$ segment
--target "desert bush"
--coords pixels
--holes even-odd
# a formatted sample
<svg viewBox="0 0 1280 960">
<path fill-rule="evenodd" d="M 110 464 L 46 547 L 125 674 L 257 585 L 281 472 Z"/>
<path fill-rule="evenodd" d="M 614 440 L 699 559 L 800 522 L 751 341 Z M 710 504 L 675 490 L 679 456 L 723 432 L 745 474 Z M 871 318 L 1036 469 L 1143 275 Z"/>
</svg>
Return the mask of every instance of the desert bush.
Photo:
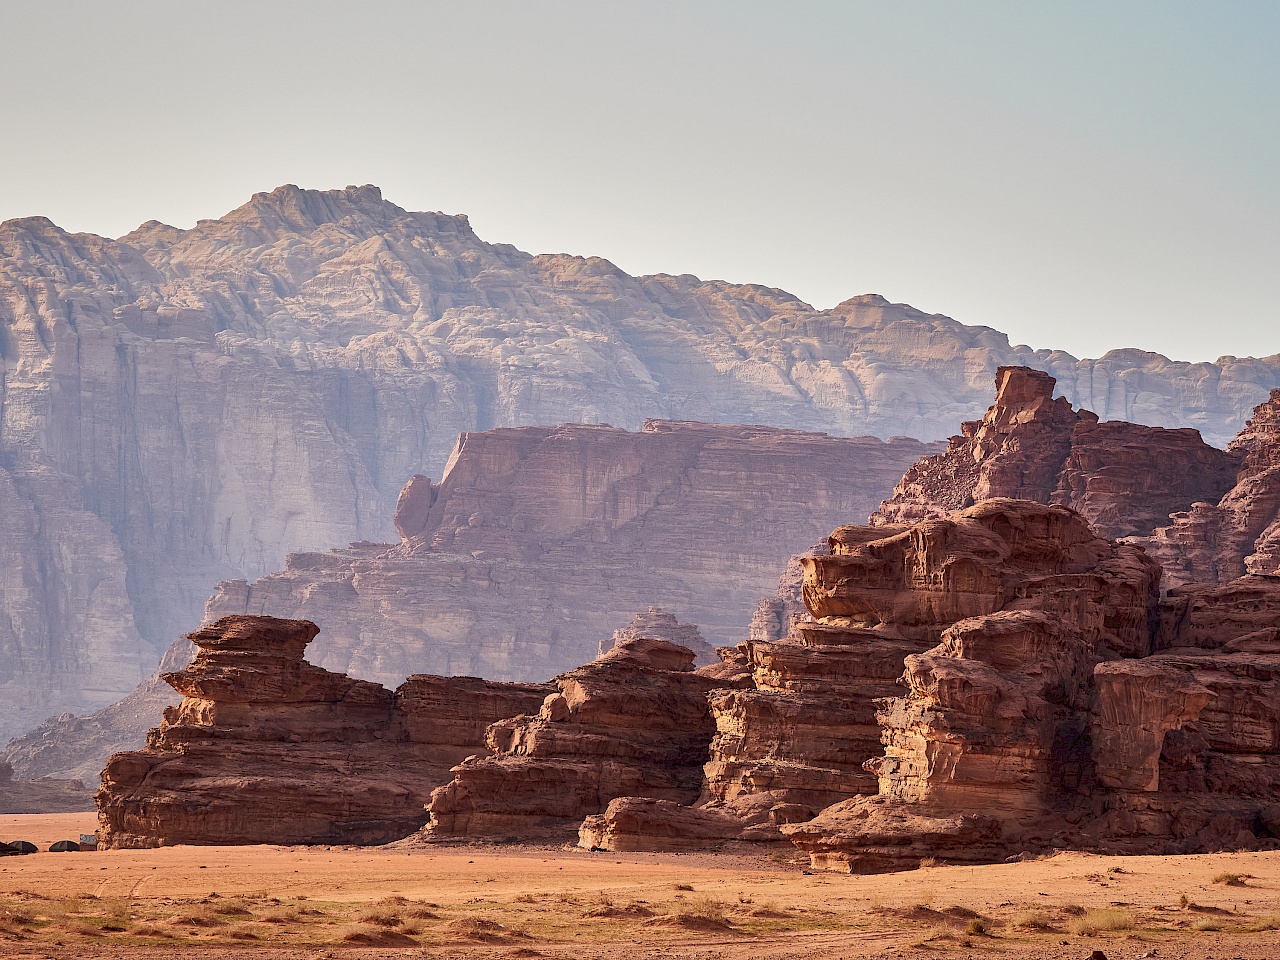
<svg viewBox="0 0 1280 960">
<path fill-rule="evenodd" d="M 1051 925 L 1045 914 L 1040 911 L 1032 909 L 1024 909 L 1017 912 L 1010 918 L 1009 925 L 1015 929 L 1028 930 L 1044 930 L 1051 929 Z"/>
<path fill-rule="evenodd" d="M 925 869 L 938 866 L 938 860 L 934 857 L 931 856 L 920 859 L 919 863 L 919 869 Z"/>
<path fill-rule="evenodd" d="M 389 928 L 397 927 L 403 925 L 403 919 L 399 914 L 389 911 L 374 911 L 365 914 L 359 917 L 359 922 Z"/>
<path fill-rule="evenodd" d="M 987 932 L 985 924 L 979 919 L 976 918 L 969 921 L 966 927 L 966 933 L 970 935 L 982 935 Z"/>
<path fill-rule="evenodd" d="M 1113 908 L 1099 908 L 1086 911 L 1082 917 L 1075 918 L 1067 925 L 1070 932 L 1079 936 L 1092 936 L 1098 933 L 1128 930 L 1134 926 L 1134 917 L 1130 912 Z"/>
<path fill-rule="evenodd" d="M 1273 915 L 1256 918 L 1244 927 L 1245 932 L 1254 933 L 1273 931 L 1280 930 L 1280 916 Z"/>
<path fill-rule="evenodd" d="M 726 907 L 724 903 L 713 898 L 704 896 L 677 905 L 675 912 L 678 916 L 719 923 L 726 923 L 725 911 Z"/>
<path fill-rule="evenodd" d="M 1218 920 L 1210 918 L 1203 918 L 1193 922 L 1192 929 L 1199 932 L 1214 932 L 1221 931 L 1223 927 L 1222 923 Z"/>
<path fill-rule="evenodd" d="M 1213 883 L 1231 886 L 1245 886 L 1246 875 L 1228 872 L 1217 874 L 1213 879 Z"/>
</svg>

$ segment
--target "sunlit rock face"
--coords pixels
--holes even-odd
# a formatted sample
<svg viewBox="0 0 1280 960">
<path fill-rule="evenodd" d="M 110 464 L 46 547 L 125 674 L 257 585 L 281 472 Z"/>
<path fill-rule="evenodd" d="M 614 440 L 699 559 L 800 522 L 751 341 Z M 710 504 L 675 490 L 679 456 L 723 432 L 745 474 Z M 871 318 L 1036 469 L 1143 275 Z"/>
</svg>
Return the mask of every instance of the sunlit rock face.
<svg viewBox="0 0 1280 960">
<path fill-rule="evenodd" d="M 164 678 L 184 699 L 167 709 L 142 750 L 114 754 L 103 771 L 97 798 L 103 847 L 120 849 L 185 844 L 330 843 L 383 843 L 409 835 L 425 821 L 424 805 L 433 788 L 449 780 L 450 766 L 473 754 L 485 754 L 485 728 L 504 717 L 537 709 L 552 688 L 534 684 L 502 684 L 471 677 L 412 676 L 395 691 L 320 668 L 304 660 L 304 651 L 319 629 L 308 621 L 243 616 L 223 618 L 189 635 L 199 652 L 187 667 Z"/>
<path fill-rule="evenodd" d="M 185 231 L 151 221 L 118 240 L 68 233 L 39 216 L 0 224 L 0 493 L 6 526 L 0 648 L 0 738 L 51 713 L 93 709 L 125 695 L 199 614 L 213 582 L 276 570 L 287 553 L 393 538 L 392 513 L 399 488 L 415 473 L 437 478 L 460 432 L 575 421 L 638 429 L 648 417 L 764 424 L 854 436 L 941 438 L 986 407 L 987 386 L 1000 365 L 1027 364 L 1051 371 L 1065 397 L 1108 418 L 1199 428 L 1209 441 L 1223 443 L 1280 378 L 1280 361 L 1225 358 L 1217 364 L 1182 364 L 1135 350 L 1088 361 L 1011 345 L 1002 334 L 863 295 L 821 312 L 777 289 L 678 276 L 631 277 L 602 259 L 530 254 L 479 239 L 465 217 L 404 211 L 369 186 L 318 193 L 287 185 Z"/>
</svg>

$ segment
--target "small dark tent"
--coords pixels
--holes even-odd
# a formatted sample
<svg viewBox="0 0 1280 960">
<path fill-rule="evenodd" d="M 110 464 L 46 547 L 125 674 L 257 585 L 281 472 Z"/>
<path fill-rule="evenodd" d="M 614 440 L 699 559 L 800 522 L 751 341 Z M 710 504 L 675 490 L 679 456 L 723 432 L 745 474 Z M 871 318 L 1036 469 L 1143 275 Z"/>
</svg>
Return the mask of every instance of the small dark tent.
<svg viewBox="0 0 1280 960">
<path fill-rule="evenodd" d="M 60 840 L 51 845 L 48 852 L 78 852 L 82 849 L 78 842 L 69 840 Z"/>
<path fill-rule="evenodd" d="M 24 855 L 38 853 L 39 849 L 36 845 L 27 841 L 17 840 L 8 845 L 19 854 Z"/>
<path fill-rule="evenodd" d="M 9 845 L 9 844 L 0 842 L 0 857 L 9 856 L 14 856 L 19 855 L 19 851 Z"/>
</svg>

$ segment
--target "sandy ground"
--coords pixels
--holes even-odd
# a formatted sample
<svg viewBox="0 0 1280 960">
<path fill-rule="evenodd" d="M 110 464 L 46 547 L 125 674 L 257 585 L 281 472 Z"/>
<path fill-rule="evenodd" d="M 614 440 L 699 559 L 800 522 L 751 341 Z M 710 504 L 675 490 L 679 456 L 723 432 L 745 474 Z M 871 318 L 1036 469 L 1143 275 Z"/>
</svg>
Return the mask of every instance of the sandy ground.
<svg viewBox="0 0 1280 960">
<path fill-rule="evenodd" d="M 405 848 L 201 847 L 0 858 L 0 957 L 62 958 L 260 958 L 266 960 L 323 957 L 589 958 L 623 960 L 653 957 L 710 960 L 897 957 L 1087 958 L 1098 949 L 1110 960 L 1169 958 L 1280 960 L 1280 853 L 1125 859 L 1068 853 L 1043 860 L 981 867 L 929 867 L 892 875 L 858 876 L 807 872 L 784 851 L 761 855 L 594 854 L 573 849 L 470 845 Z M 93 814 L 0 817 L 0 840 L 29 839 L 41 846 L 94 830 Z"/>
</svg>

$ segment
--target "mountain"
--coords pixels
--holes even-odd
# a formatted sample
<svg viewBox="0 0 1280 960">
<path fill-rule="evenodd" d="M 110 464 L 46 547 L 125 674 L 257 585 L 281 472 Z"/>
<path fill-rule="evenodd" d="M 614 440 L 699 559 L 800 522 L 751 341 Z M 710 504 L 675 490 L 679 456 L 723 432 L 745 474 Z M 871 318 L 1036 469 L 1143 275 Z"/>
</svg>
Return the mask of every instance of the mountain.
<svg viewBox="0 0 1280 960">
<path fill-rule="evenodd" d="M 118 240 L 67 232 L 39 216 L 0 224 L 0 510 L 7 530 L 0 549 L 0 737 L 28 728 L 51 713 L 89 710 L 118 699 L 148 675 L 170 642 L 200 621 L 202 604 L 218 580 L 255 577 L 279 567 L 286 553 L 391 537 L 395 494 L 414 473 L 438 476 L 459 433 L 496 427 L 601 422 L 636 430 L 649 418 L 761 424 L 850 436 L 943 438 L 961 421 L 981 416 L 998 365 L 1029 364 L 1057 376 L 1063 396 L 1110 419 L 1199 428 L 1210 442 L 1224 443 L 1280 378 L 1280 357 L 1187 365 L 1139 351 L 1117 351 L 1095 361 L 1010 345 L 1005 336 L 868 295 L 819 311 L 780 290 L 679 276 L 631 277 L 602 259 L 533 254 L 479 240 L 465 217 L 404 211 L 370 185 L 320 193 L 287 185 L 185 231 L 151 221 Z"/>
</svg>

